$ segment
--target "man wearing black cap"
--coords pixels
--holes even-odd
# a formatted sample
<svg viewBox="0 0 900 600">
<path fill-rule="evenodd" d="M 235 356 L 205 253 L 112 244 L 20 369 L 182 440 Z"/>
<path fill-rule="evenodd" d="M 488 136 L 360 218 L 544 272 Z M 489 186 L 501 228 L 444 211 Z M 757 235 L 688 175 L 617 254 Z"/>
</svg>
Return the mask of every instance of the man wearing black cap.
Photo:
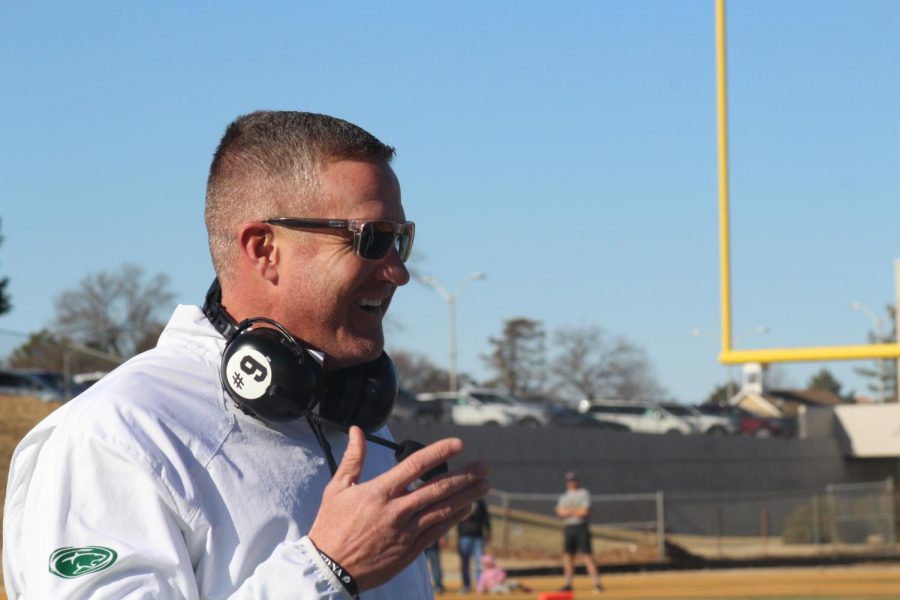
<svg viewBox="0 0 900 600">
<path fill-rule="evenodd" d="M 588 523 L 591 509 L 590 492 L 581 486 L 577 473 L 570 471 L 565 474 L 566 492 L 561 495 L 557 501 L 556 510 L 557 515 L 564 520 L 565 527 L 564 534 L 564 548 L 563 563 L 565 582 L 560 591 L 571 591 L 574 572 L 574 560 L 576 553 L 580 554 L 588 572 L 592 578 L 594 591 L 598 592 L 602 590 L 596 565 L 593 556 L 591 546 L 591 536 Z"/>
</svg>

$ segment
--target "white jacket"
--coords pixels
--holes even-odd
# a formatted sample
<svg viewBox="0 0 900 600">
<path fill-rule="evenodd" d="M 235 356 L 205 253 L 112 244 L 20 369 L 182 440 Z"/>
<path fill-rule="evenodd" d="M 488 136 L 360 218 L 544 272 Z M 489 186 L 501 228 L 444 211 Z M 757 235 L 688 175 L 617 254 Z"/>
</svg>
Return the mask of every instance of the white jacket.
<svg viewBox="0 0 900 600">
<path fill-rule="evenodd" d="M 236 410 L 219 381 L 219 365 L 225 342 L 196 306 L 178 306 L 154 350 L 136 356 L 42 421 L 19 443 L 11 462 L 4 516 L 3 568 L 9 600 L 91 599 L 347 599 L 351 598 L 306 538 L 330 475 L 324 456 L 305 419 L 269 426 Z M 389 583 L 361 594 L 361 600 L 384 600 L 433 598 L 426 562 L 421 556 Z M 361 480 L 368 480 L 396 464 L 392 451 L 370 443 Z M 345 433 L 327 434 L 338 462 L 347 444 Z"/>
</svg>

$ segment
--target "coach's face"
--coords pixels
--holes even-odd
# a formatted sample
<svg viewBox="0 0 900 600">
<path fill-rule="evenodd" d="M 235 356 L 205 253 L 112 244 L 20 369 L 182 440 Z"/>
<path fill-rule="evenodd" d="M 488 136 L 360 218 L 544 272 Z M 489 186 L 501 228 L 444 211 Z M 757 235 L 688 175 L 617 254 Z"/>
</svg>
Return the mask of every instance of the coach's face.
<svg viewBox="0 0 900 600">
<path fill-rule="evenodd" d="M 382 259 L 366 260 L 357 255 L 352 248 L 352 235 L 345 231 L 297 231 L 276 227 L 275 235 L 287 240 L 282 246 L 279 274 L 279 320 L 295 335 L 326 355 L 326 368 L 340 368 L 372 360 L 379 356 L 384 346 L 383 321 L 395 290 L 409 281 L 409 274 L 394 247 Z M 326 164 L 320 175 L 320 186 L 311 214 L 293 215 L 314 218 L 405 221 L 398 179 L 389 164 L 347 160 Z"/>
</svg>

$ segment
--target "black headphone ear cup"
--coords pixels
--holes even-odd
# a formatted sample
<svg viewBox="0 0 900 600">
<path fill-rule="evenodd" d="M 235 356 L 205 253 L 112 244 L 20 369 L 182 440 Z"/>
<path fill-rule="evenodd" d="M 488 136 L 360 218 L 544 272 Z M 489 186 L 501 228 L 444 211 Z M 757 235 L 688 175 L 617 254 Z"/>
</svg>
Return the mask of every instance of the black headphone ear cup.
<svg viewBox="0 0 900 600">
<path fill-rule="evenodd" d="M 228 394 L 241 409 L 265 420 L 274 421 L 290 421 L 306 415 L 318 402 L 323 379 L 321 366 L 300 347 L 278 330 L 266 327 L 242 330 L 229 341 L 223 354 L 221 376 L 223 385 Z"/>
<path fill-rule="evenodd" d="M 390 415 L 399 391 L 399 379 L 393 362 L 384 351 L 379 358 L 371 362 L 326 374 L 325 390 L 319 409 L 319 414 L 327 420 L 339 423 L 343 427 L 357 425 L 367 432 L 376 431 L 384 425 Z"/>
</svg>

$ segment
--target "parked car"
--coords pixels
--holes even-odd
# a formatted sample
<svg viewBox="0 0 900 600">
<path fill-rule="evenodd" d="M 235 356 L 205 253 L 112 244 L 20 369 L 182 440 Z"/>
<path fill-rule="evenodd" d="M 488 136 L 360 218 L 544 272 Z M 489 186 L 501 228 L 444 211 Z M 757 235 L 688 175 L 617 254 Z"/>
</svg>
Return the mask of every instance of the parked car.
<svg viewBox="0 0 900 600">
<path fill-rule="evenodd" d="M 676 403 L 661 403 L 662 407 L 672 414 L 682 418 L 692 424 L 697 432 L 706 434 L 715 435 L 734 434 L 738 432 L 739 428 L 736 422 L 726 415 L 718 414 L 704 414 L 698 407 Z"/>
<path fill-rule="evenodd" d="M 444 410 L 450 417 L 450 421 L 459 425 L 479 425 L 540 427 L 547 424 L 549 420 L 546 413 L 542 408 L 529 406 L 507 393 L 500 390 L 485 388 L 469 388 L 454 392 L 419 393 L 416 397 L 423 402 L 440 402 Z"/>
<path fill-rule="evenodd" d="M 790 437 L 794 435 L 795 427 L 791 419 L 773 417 L 758 415 L 736 406 L 705 404 L 697 408 L 705 414 L 717 416 L 730 419 L 735 425 L 737 433 L 743 435 L 762 438 L 777 437 Z"/>
<path fill-rule="evenodd" d="M 548 409 L 548 416 L 551 425 L 562 427 L 573 427 L 625 432 L 631 431 L 628 426 L 614 421 L 609 421 L 595 418 L 589 414 L 583 413 L 574 408 L 558 405 L 550 405 Z"/>
<path fill-rule="evenodd" d="M 44 401 L 66 401 L 66 381 L 62 374 L 49 371 L 17 369 L 0 370 L 0 395 L 11 395 L 32 396 Z M 81 390 L 73 386 L 69 386 L 73 395 Z"/>
<path fill-rule="evenodd" d="M 439 402 L 424 402 L 417 399 L 416 395 L 408 390 L 401 388 L 391 414 L 391 420 L 409 422 L 420 424 L 436 423 L 444 419 L 444 406 Z"/>
<path fill-rule="evenodd" d="M 73 382 L 85 389 L 91 386 L 109 373 L 105 371 L 95 371 L 93 372 L 81 373 L 77 374 L 72 377 Z"/>
<path fill-rule="evenodd" d="M 793 419 L 770 417 L 758 415 L 745 411 L 740 412 L 740 426 L 742 434 L 760 438 L 779 437 L 793 437 L 795 434 L 795 427 Z"/>
<path fill-rule="evenodd" d="M 600 420 L 611 421 L 625 425 L 633 432 L 642 433 L 665 434 L 690 434 L 696 432 L 696 428 L 687 421 L 671 413 L 657 403 L 644 401 L 602 400 L 582 400 L 578 406 L 578 410 Z"/>
</svg>

